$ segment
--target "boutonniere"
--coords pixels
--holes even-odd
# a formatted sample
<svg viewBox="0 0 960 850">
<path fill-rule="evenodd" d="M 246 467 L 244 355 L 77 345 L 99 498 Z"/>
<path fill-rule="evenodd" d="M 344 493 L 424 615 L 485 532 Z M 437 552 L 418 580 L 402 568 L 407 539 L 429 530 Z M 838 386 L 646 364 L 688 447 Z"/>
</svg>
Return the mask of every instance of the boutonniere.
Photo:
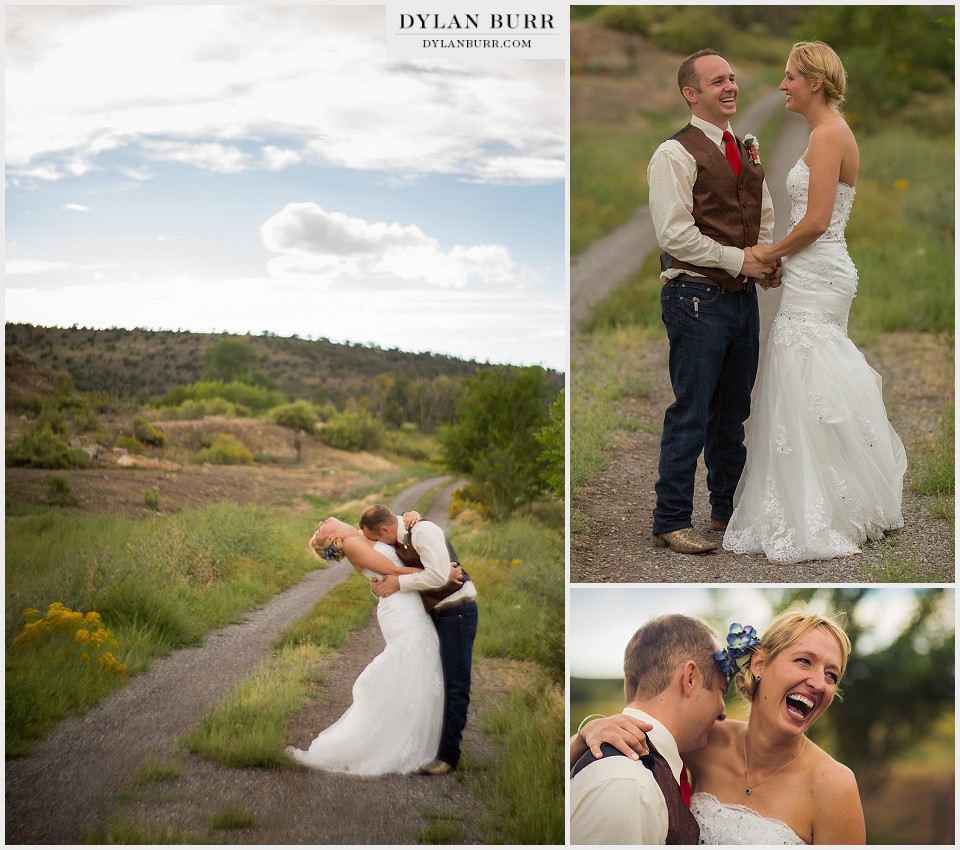
<svg viewBox="0 0 960 850">
<path fill-rule="evenodd" d="M 744 137 L 743 142 L 754 165 L 760 165 L 761 163 L 759 155 L 759 142 L 757 138 L 754 134 L 748 134 Z"/>
</svg>

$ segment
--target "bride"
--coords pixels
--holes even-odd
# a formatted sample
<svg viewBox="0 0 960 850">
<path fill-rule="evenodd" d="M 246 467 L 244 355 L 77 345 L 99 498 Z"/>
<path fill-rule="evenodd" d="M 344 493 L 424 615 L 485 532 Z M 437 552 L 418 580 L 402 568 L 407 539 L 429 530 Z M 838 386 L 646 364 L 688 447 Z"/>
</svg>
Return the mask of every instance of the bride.
<svg viewBox="0 0 960 850">
<path fill-rule="evenodd" d="M 701 844 L 754 845 L 781 844 L 864 844 L 866 839 L 861 802 L 854 774 L 806 737 L 806 731 L 827 708 L 835 697 L 849 657 L 850 642 L 843 628 L 832 618 L 793 609 L 778 616 L 759 641 L 753 628 L 732 624 L 727 648 L 715 656 L 726 674 L 733 676 L 737 689 L 750 706 L 748 721 L 720 720 L 713 724 L 705 749 L 681 755 L 693 774 L 693 793 L 689 808 L 699 823 Z M 575 737 L 571 744 L 571 763 L 589 748 L 596 753 L 602 741 L 612 744 L 626 754 L 632 749 L 645 753 L 644 729 L 626 714 L 592 721 L 581 728 L 585 742 Z"/>
<path fill-rule="evenodd" d="M 353 686 L 353 704 L 333 725 L 319 734 L 305 751 L 288 746 L 287 751 L 296 762 L 312 768 L 361 775 L 376 775 L 413 772 L 435 757 L 439 742 L 443 714 L 444 694 L 437 632 L 417 593 L 396 593 L 378 601 L 377 618 L 387 646 L 362 672 Z M 321 523 L 311 541 L 312 548 L 329 561 L 346 557 L 354 568 L 368 578 L 379 581 L 385 576 L 412 573 L 420 570 L 403 566 L 392 547 L 382 543 L 371 544 L 359 530 L 333 517 Z M 383 723 L 389 724 L 390 735 L 383 735 Z"/>
<path fill-rule="evenodd" d="M 881 393 L 881 380 L 847 336 L 847 318 L 858 284 L 857 272 L 847 252 L 844 231 L 853 203 L 859 166 L 857 141 L 839 111 L 845 91 L 845 71 L 834 50 L 821 42 L 802 42 L 793 46 L 780 89 L 786 95 L 786 108 L 803 116 L 812 129 L 807 149 L 786 178 L 792 204 L 790 233 L 774 246 L 749 248 L 758 261 L 770 263 L 783 258 L 781 303 L 770 332 L 752 420 L 746 464 L 735 493 L 733 513 L 724 535 L 723 547 L 738 553 L 764 553 L 771 562 L 792 563 L 858 553 L 860 544 L 902 526 L 901 499 L 906 462 L 903 444 L 887 419 Z"/>
</svg>

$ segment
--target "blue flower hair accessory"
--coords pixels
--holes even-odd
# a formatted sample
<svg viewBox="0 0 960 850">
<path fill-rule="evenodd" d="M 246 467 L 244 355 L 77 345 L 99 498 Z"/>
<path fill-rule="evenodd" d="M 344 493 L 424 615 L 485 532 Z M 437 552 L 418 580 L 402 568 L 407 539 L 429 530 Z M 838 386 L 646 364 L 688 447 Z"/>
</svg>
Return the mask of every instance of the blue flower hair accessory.
<svg viewBox="0 0 960 850">
<path fill-rule="evenodd" d="M 323 554 L 324 559 L 328 561 L 340 561 L 344 554 L 342 544 L 339 540 L 335 540 L 332 544 L 325 547 Z"/>
<path fill-rule="evenodd" d="M 721 669 L 728 677 L 733 678 L 748 662 L 753 650 L 761 643 L 753 626 L 742 626 L 738 623 L 731 623 L 727 639 L 727 648 L 714 654 L 714 657 L 720 665 Z"/>
</svg>

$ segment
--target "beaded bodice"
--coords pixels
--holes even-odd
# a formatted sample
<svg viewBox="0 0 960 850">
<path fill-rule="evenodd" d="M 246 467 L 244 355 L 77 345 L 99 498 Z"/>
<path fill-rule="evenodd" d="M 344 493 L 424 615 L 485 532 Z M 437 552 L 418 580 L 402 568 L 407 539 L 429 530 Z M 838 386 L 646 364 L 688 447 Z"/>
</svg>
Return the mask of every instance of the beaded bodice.
<svg viewBox="0 0 960 850">
<path fill-rule="evenodd" d="M 806 212 L 808 200 L 809 169 L 802 157 L 791 170 L 786 179 L 786 187 L 791 200 L 790 230 L 794 228 Z M 855 188 L 841 182 L 837 185 L 837 193 L 830 224 L 826 232 L 820 237 L 820 241 L 845 242 L 845 230 L 852 208 L 855 195 Z"/>
<path fill-rule="evenodd" d="M 700 844 L 741 845 L 797 845 L 806 843 L 784 822 L 766 817 L 745 806 L 722 803 L 709 793 L 698 792 L 693 795 L 690 808 L 699 823 L 701 832 Z"/>
</svg>

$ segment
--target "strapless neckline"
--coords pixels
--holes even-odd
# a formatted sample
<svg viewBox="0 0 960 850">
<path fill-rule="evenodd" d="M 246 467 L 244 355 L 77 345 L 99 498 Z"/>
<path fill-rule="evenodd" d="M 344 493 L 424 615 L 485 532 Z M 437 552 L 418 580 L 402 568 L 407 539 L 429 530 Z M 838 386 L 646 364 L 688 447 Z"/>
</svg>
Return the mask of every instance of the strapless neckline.
<svg viewBox="0 0 960 850">
<path fill-rule="evenodd" d="M 712 844 L 807 844 L 785 821 L 762 815 L 748 806 L 721 802 L 713 795 L 699 790 L 692 797 L 691 808 L 701 827 L 701 843 Z"/>
<path fill-rule="evenodd" d="M 838 188 L 841 187 L 853 193 L 857 192 L 856 191 L 856 187 L 848 184 L 842 181 L 838 181 Z M 809 172 L 809 166 L 801 156 L 798 161 L 798 164 L 802 164 Z"/>
</svg>

